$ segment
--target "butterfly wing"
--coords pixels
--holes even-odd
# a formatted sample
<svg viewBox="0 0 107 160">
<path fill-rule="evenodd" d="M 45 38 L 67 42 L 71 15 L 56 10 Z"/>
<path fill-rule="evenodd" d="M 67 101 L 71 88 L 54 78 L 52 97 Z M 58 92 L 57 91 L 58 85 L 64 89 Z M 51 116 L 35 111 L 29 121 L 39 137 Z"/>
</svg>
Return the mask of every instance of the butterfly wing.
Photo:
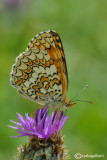
<svg viewBox="0 0 107 160">
<path fill-rule="evenodd" d="M 30 43 L 28 46 L 27 51 L 21 54 L 17 57 L 16 62 L 13 66 L 11 74 L 11 84 L 15 87 L 16 87 L 20 94 L 27 98 L 38 102 L 42 104 L 43 105 L 50 104 L 50 106 L 56 101 L 61 101 L 65 98 L 68 82 L 67 72 L 65 59 L 62 44 L 60 38 L 57 33 L 53 31 L 48 31 L 50 32 L 45 32 L 41 33 L 35 37 L 34 38 Z"/>
</svg>

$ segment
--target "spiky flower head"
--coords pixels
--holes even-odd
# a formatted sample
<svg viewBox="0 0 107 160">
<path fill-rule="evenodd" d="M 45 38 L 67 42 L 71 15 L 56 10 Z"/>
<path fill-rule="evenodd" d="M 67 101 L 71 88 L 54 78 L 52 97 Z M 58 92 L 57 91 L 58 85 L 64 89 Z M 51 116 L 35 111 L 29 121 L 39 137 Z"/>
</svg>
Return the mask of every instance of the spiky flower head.
<svg viewBox="0 0 107 160">
<path fill-rule="evenodd" d="M 58 132 L 60 132 L 61 129 L 68 117 L 67 117 L 63 114 L 63 110 L 62 112 L 55 111 L 53 114 L 53 111 L 50 117 L 48 114 L 48 107 L 42 109 L 38 109 L 36 113 L 36 116 L 33 118 L 32 114 L 30 118 L 28 115 L 28 113 L 25 114 L 26 118 L 26 119 L 21 116 L 21 115 L 17 113 L 17 116 L 20 122 L 21 123 L 9 120 L 12 122 L 17 125 L 15 126 L 17 127 L 9 126 L 10 127 L 14 129 L 17 129 L 17 132 L 21 134 L 17 136 L 12 136 L 15 137 L 28 136 L 32 136 L 36 135 L 38 138 L 42 138 L 47 139 L 53 134 L 57 131 Z"/>
<path fill-rule="evenodd" d="M 20 122 L 16 122 L 9 120 L 12 122 L 16 125 L 15 127 L 11 126 L 8 126 L 14 129 L 17 129 L 17 132 L 21 134 L 13 137 L 17 137 L 28 136 L 29 138 L 29 139 L 28 143 L 19 147 L 19 154 L 18 158 L 15 159 L 18 160 L 53 160 L 51 159 L 58 160 L 63 160 L 67 159 L 66 151 L 65 150 L 63 144 L 63 138 L 60 132 L 61 129 L 68 117 L 65 116 L 64 113 L 56 110 L 54 113 L 52 112 L 51 116 L 48 115 L 49 111 L 48 112 L 48 107 L 45 108 L 36 110 L 36 114 L 34 118 L 33 118 L 32 114 L 30 118 L 28 115 L 28 113 L 25 114 L 26 118 L 27 119 L 23 118 L 20 114 L 17 114 L 17 116 Z"/>
</svg>

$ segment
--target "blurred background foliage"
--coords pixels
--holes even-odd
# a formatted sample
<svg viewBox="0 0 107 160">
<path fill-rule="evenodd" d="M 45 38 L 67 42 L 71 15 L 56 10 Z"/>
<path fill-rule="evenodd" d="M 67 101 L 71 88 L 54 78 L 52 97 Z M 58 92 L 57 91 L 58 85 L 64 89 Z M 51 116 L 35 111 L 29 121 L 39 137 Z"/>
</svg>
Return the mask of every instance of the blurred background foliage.
<svg viewBox="0 0 107 160">
<path fill-rule="evenodd" d="M 37 34 L 42 31 L 46 31 L 52 29 L 56 31 L 60 36 L 63 42 L 69 77 L 69 82 L 68 97 L 71 98 L 88 83 L 89 88 L 82 93 L 78 98 L 79 99 L 95 101 L 93 105 L 86 103 L 79 102 L 73 109 L 68 110 L 67 114 L 69 118 L 64 126 L 62 130 L 65 139 L 65 143 L 72 159 L 75 153 L 88 154 L 105 154 L 106 158 L 107 144 L 107 105 L 106 107 L 107 93 L 107 0 L 60 0 L 31 0 L 2 0 L 0 3 L 0 160 L 11 160 L 13 156 L 17 153 L 16 149 L 21 143 L 25 143 L 28 137 L 25 137 L 12 139 L 8 136 L 17 135 L 17 132 L 7 127 L 7 124 L 11 124 L 8 120 L 17 120 L 16 112 L 23 114 L 26 112 L 30 113 L 34 111 L 35 103 L 25 99 L 18 94 L 16 89 L 12 88 L 9 81 L 10 77 L 11 68 L 15 61 L 15 59 L 19 54 L 25 50 L 30 40 Z"/>
</svg>

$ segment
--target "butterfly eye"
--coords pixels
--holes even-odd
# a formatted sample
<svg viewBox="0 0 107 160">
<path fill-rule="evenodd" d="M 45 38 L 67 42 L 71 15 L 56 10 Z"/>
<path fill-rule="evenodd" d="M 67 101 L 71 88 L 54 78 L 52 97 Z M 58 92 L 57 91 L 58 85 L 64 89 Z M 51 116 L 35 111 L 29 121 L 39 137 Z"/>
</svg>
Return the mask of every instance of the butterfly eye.
<svg viewBox="0 0 107 160">
<path fill-rule="evenodd" d="M 69 101 L 66 106 L 66 107 L 70 108 L 74 106 L 76 103 L 75 103 L 71 101 Z"/>
</svg>

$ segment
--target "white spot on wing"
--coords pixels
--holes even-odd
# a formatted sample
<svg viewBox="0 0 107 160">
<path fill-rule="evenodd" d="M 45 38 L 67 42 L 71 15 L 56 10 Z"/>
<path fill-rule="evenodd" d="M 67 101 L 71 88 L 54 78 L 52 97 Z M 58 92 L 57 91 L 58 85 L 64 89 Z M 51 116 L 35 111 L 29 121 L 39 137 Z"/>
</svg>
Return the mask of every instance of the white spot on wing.
<svg viewBox="0 0 107 160">
<path fill-rule="evenodd" d="M 39 68 L 41 72 L 42 73 L 46 73 L 45 69 L 41 66 L 39 66 Z"/>
<path fill-rule="evenodd" d="M 36 58 L 35 54 L 34 53 L 33 51 L 30 56 L 29 54 L 27 57 L 32 60 L 35 60 Z"/>
<path fill-rule="evenodd" d="M 27 80 L 24 84 L 25 86 L 29 88 L 29 86 L 31 83 L 31 82 Z"/>
<path fill-rule="evenodd" d="M 28 80 L 33 83 L 35 82 L 35 78 L 32 77 Z"/>
<path fill-rule="evenodd" d="M 28 62 L 28 59 L 25 55 L 23 59 L 20 60 L 23 62 Z"/>
<path fill-rule="evenodd" d="M 53 89 L 49 87 L 48 92 L 54 91 L 53 90 Z"/>
<path fill-rule="evenodd" d="M 14 68 L 13 75 L 18 76 L 22 76 L 22 72 L 17 68 Z"/>
<path fill-rule="evenodd" d="M 32 76 L 33 78 L 34 76 L 35 80 L 37 79 L 38 75 L 35 73 L 33 73 Z"/>
<path fill-rule="evenodd" d="M 56 90 L 58 90 L 58 85 L 56 83 L 54 86 L 53 84 L 53 89 Z"/>
<path fill-rule="evenodd" d="M 20 67 L 19 65 L 18 68 L 22 70 L 26 70 L 27 69 L 27 65 L 22 62 L 21 63 Z"/>
<path fill-rule="evenodd" d="M 47 61 L 51 60 L 50 59 L 50 58 L 49 54 L 45 54 L 47 55 L 44 55 L 44 57 L 46 60 Z"/>
<path fill-rule="evenodd" d="M 57 73 L 57 69 L 56 69 L 55 65 L 51 65 L 50 68 L 51 75 L 54 75 L 52 74 Z"/>
<path fill-rule="evenodd" d="M 46 92 L 47 91 L 43 88 L 40 89 L 41 93 L 45 94 Z"/>
<path fill-rule="evenodd" d="M 43 54 L 40 50 L 40 52 L 35 55 L 40 59 L 43 59 Z"/>
<path fill-rule="evenodd" d="M 33 69 L 38 75 L 40 72 L 40 71 L 38 67 L 34 67 Z"/>
<path fill-rule="evenodd" d="M 46 67 L 46 74 L 49 75 L 50 75 L 50 71 L 49 67 Z"/>
<path fill-rule="evenodd" d="M 29 94 L 31 95 L 34 91 L 35 90 L 31 88 L 29 89 L 28 90 Z"/>
</svg>

